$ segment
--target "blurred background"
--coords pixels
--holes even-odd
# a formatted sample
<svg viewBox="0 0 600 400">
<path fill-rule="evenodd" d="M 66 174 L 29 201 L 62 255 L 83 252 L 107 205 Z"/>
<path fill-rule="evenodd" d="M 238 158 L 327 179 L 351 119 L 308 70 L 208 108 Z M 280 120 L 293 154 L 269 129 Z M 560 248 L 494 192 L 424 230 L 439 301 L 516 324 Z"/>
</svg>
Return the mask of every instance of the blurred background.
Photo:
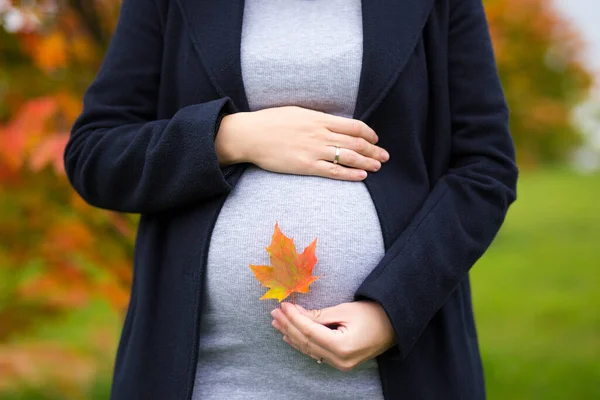
<svg viewBox="0 0 600 400">
<path fill-rule="evenodd" d="M 82 94 L 97 72 L 118 16 L 120 0 L 0 0 L 0 399 L 108 399 L 115 351 L 129 297 L 132 259 L 137 216 L 98 210 L 86 204 L 70 187 L 64 173 L 62 156 L 72 123 L 80 111 Z M 600 399 L 600 139 L 600 3 L 596 0 L 484 0 L 500 72 L 511 111 L 511 124 L 521 174 L 517 200 L 494 244 L 472 271 L 475 310 L 490 399 Z"/>
</svg>

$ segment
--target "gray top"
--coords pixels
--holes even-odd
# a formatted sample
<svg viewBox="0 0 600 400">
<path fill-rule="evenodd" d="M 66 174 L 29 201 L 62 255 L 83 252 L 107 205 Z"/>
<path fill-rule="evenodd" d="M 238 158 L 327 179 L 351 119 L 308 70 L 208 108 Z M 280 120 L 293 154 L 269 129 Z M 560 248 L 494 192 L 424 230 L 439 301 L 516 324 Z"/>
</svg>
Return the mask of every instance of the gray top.
<svg viewBox="0 0 600 400">
<path fill-rule="evenodd" d="M 327 307 L 352 300 L 354 292 L 383 256 L 384 248 L 379 222 L 372 200 L 364 183 L 342 181 L 318 177 L 274 173 L 252 166 L 245 171 L 223 206 L 213 231 L 209 249 L 199 348 L 199 357 L 193 399 L 212 400 L 235 399 L 364 399 L 375 400 L 383 398 L 376 360 L 368 360 L 346 374 L 302 354 L 283 341 L 280 333 L 272 327 L 270 311 L 279 305 L 276 299 L 258 300 L 267 291 L 254 277 L 249 264 L 270 265 L 265 248 L 270 243 L 276 220 L 285 235 L 293 238 L 299 253 L 317 237 L 315 275 L 323 276 L 312 284 L 308 294 L 296 294 L 296 302 L 309 309 Z M 362 60 L 362 17 L 360 0 L 246 0 L 241 41 L 241 62 L 244 84 L 251 110 L 287 105 L 297 105 L 351 118 L 355 106 Z"/>
</svg>

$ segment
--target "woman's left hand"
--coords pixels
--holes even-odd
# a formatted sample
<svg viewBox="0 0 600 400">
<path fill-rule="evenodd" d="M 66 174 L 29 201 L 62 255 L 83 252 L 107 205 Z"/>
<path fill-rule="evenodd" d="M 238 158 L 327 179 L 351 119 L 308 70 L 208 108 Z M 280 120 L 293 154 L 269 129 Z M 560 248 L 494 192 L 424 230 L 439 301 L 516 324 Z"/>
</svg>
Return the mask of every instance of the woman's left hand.
<svg viewBox="0 0 600 400">
<path fill-rule="evenodd" d="M 364 361 L 374 358 L 396 344 L 395 334 L 387 315 L 379 303 L 372 301 L 355 301 L 337 305 L 332 307 L 314 310 L 307 310 L 300 306 L 285 302 L 271 313 L 274 318 L 272 325 L 284 335 L 282 339 L 299 351 L 317 360 L 325 362 L 342 371 L 348 371 Z M 332 325 L 336 325 L 334 329 L 328 328 Z"/>
</svg>

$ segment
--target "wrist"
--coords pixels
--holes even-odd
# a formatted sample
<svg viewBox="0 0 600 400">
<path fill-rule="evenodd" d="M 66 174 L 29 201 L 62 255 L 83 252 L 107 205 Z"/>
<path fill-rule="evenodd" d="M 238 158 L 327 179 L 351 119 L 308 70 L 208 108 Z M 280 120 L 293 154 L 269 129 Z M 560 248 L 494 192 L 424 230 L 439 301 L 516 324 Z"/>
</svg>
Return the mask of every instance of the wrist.
<svg viewBox="0 0 600 400">
<path fill-rule="evenodd" d="M 215 148 L 220 166 L 225 166 L 238 163 L 245 162 L 246 158 L 243 150 L 245 146 L 243 144 L 240 133 L 243 126 L 241 122 L 244 118 L 244 112 L 238 112 L 225 115 L 221 117 L 217 124 L 217 130 L 215 134 Z"/>
</svg>

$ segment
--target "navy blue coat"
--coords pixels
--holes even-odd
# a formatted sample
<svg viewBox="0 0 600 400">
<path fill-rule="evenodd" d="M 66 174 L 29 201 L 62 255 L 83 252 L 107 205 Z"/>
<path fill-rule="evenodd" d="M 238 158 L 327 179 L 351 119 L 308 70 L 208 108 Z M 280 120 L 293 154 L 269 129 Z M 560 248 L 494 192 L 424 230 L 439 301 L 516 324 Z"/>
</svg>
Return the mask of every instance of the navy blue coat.
<svg viewBox="0 0 600 400">
<path fill-rule="evenodd" d="M 514 148 L 508 127 L 508 112 L 498 75 L 481 0 L 369 0 L 363 2 L 364 55 L 355 115 L 373 128 L 392 157 L 377 173 L 370 173 L 365 182 L 375 204 L 383 232 L 386 255 L 355 292 L 355 298 L 379 301 L 391 320 L 399 344 L 377 357 L 385 399 L 483 399 L 485 394 L 482 368 L 472 310 L 468 271 L 490 245 L 516 196 L 517 170 L 514 159 Z M 84 96 L 84 110 L 74 125 L 63 157 L 71 185 L 89 204 L 106 209 L 141 214 L 135 249 L 132 292 L 116 356 L 111 400 L 190 400 L 195 375 L 204 272 L 210 235 L 221 207 L 247 164 L 219 167 L 214 146 L 215 127 L 219 114 L 249 111 L 240 68 L 240 37 L 244 0 L 124 0 L 117 28 L 101 69 Z"/>
</svg>

